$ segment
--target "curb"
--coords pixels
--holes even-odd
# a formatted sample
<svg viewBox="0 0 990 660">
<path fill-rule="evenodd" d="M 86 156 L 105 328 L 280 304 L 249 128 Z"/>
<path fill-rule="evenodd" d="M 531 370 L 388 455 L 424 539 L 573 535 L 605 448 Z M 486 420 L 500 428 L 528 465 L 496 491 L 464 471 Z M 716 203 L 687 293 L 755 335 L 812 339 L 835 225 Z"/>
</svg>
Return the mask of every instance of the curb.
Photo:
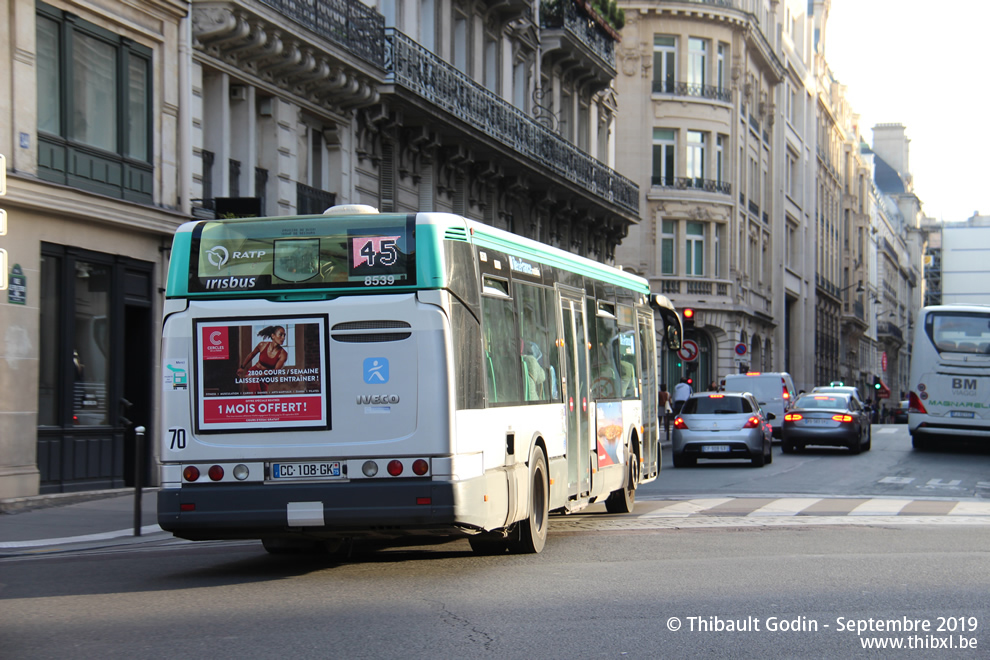
<svg viewBox="0 0 990 660">
<path fill-rule="evenodd" d="M 15 514 L 35 510 L 68 505 L 95 500 L 126 496 L 135 494 L 135 488 L 119 488 L 111 489 L 47 494 L 14 498 L 0 499 L 0 514 Z M 154 494 L 159 490 L 156 486 L 142 489 L 142 497 L 150 493 Z"/>
</svg>

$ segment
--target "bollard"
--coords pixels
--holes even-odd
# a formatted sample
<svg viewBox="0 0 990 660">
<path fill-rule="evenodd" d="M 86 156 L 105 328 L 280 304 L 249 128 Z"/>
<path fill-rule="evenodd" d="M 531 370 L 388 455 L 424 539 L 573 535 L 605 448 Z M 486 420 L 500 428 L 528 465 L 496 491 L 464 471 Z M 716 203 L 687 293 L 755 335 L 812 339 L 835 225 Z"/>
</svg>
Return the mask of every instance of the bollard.
<svg viewBox="0 0 990 660">
<path fill-rule="evenodd" d="M 134 479 L 135 491 L 134 514 L 134 536 L 141 536 L 141 531 L 142 499 L 143 481 L 144 444 L 145 426 L 138 426 L 134 428 L 135 436 L 135 462 Z"/>
</svg>

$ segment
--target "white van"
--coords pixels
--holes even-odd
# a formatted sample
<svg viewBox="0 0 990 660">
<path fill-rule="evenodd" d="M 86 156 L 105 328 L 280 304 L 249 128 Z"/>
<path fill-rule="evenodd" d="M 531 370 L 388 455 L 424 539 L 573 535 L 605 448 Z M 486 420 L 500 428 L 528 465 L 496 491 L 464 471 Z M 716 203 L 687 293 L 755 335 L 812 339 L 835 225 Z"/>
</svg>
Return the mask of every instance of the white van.
<svg viewBox="0 0 990 660">
<path fill-rule="evenodd" d="M 744 374 L 728 374 L 724 380 L 724 390 L 734 392 L 750 392 L 754 394 L 764 411 L 772 412 L 776 418 L 773 424 L 773 437 L 778 439 L 782 437 L 782 428 L 784 415 L 791 406 L 796 396 L 796 392 L 792 378 L 788 372 L 749 372 Z"/>
</svg>

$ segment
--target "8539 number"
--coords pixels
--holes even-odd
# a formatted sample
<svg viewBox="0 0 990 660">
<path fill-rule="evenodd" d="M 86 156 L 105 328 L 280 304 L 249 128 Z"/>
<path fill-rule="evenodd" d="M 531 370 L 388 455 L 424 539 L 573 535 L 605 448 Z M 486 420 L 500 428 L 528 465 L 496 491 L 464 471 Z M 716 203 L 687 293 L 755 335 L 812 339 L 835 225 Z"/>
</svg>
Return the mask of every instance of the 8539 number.
<svg viewBox="0 0 990 660">
<path fill-rule="evenodd" d="M 364 278 L 364 286 L 376 286 L 391 285 L 395 284 L 395 275 L 377 275 L 375 276 L 370 276 Z"/>
</svg>

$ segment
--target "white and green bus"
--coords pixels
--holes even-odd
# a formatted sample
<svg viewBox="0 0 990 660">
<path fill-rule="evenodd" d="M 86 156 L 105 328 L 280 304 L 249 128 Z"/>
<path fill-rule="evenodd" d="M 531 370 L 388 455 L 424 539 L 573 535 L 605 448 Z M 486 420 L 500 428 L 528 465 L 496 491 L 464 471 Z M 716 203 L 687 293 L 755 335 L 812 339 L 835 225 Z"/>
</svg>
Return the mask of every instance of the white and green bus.
<svg viewBox="0 0 990 660">
<path fill-rule="evenodd" d="M 210 220 L 185 223 L 174 236 L 168 275 L 163 331 L 160 527 L 186 539 L 260 539 L 270 552 L 348 547 L 350 538 L 461 534 L 480 552 L 539 552 L 545 544 L 550 512 L 573 512 L 601 500 L 611 512 L 631 512 L 638 484 L 654 479 L 659 471 L 656 334 L 672 349 L 679 348 L 682 325 L 672 305 L 637 276 L 459 216 L 440 213 L 382 214 L 366 206 L 345 206 L 314 216 Z"/>
</svg>

